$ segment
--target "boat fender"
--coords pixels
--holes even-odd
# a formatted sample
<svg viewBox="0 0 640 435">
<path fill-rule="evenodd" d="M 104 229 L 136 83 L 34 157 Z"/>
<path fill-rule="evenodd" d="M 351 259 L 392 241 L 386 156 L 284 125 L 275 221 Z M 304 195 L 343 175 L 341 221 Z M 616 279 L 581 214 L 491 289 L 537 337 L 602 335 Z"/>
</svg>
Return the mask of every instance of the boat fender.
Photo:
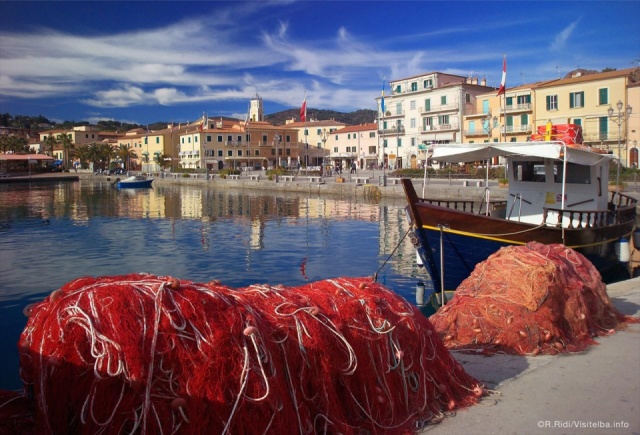
<svg viewBox="0 0 640 435">
<path fill-rule="evenodd" d="M 628 263 L 630 260 L 630 252 L 629 241 L 625 238 L 621 238 L 616 244 L 615 246 L 618 259 L 621 263 Z"/>
</svg>

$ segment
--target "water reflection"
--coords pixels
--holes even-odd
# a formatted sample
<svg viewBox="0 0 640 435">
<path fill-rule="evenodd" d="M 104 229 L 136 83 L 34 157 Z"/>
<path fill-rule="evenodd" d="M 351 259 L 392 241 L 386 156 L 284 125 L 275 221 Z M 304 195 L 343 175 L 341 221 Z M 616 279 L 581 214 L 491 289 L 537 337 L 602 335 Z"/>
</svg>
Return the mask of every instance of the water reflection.
<svg viewBox="0 0 640 435">
<path fill-rule="evenodd" d="M 312 197 L 291 193 L 217 189 L 208 186 L 158 185 L 152 189 L 134 190 L 116 190 L 106 181 L 82 181 L 76 183 L 7 185 L 0 185 L 0 330 L 0 349 L 7 356 L 0 365 L 0 388 L 18 388 L 16 343 L 26 321 L 21 308 L 79 276 L 99 276 L 143 272 L 201 282 L 218 279 L 225 284 L 236 287 L 259 283 L 295 285 L 336 276 L 370 276 L 377 272 L 408 230 L 402 199 L 380 202 L 357 198 Z M 405 239 L 378 275 L 378 280 L 413 302 L 416 278 L 425 273 L 415 265 L 415 253 L 409 241 Z"/>
</svg>

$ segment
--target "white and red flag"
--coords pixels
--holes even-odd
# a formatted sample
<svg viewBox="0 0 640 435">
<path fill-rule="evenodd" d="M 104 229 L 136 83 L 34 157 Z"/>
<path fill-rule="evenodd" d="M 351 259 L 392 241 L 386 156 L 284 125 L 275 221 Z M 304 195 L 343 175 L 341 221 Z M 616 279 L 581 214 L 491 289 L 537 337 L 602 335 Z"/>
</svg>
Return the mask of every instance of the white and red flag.
<svg viewBox="0 0 640 435">
<path fill-rule="evenodd" d="M 301 122 L 306 122 L 307 113 L 306 94 L 305 92 L 305 96 L 300 110 L 300 118 Z"/>
<path fill-rule="evenodd" d="M 501 82 L 499 89 L 497 94 L 498 96 L 505 93 L 506 87 L 506 55 L 504 55 L 503 62 L 503 68 Z"/>
</svg>

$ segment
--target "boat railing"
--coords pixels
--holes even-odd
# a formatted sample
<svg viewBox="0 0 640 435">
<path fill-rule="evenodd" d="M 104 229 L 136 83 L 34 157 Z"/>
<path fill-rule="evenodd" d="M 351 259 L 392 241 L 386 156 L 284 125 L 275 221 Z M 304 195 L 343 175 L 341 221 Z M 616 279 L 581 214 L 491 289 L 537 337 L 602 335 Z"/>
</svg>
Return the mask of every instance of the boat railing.
<svg viewBox="0 0 640 435">
<path fill-rule="evenodd" d="M 522 213 L 522 203 L 524 202 L 530 205 L 532 204 L 531 202 L 523 198 L 523 196 L 519 193 L 515 194 L 511 194 L 509 195 L 515 199 L 512 203 L 507 216 L 507 219 L 511 219 L 511 218 L 513 211 L 515 205 L 518 204 L 518 222 L 520 222 Z"/>
<path fill-rule="evenodd" d="M 549 208 L 545 207 L 543 210 L 543 224 L 551 224 L 557 227 L 561 227 L 563 222 L 567 222 L 567 228 L 572 229 L 595 228 L 604 227 L 613 223 L 618 223 L 619 219 L 618 213 L 614 213 L 610 210 L 571 210 L 556 208 Z M 557 215 L 557 222 L 546 222 L 552 215 Z"/>
<path fill-rule="evenodd" d="M 478 214 L 484 214 L 485 198 L 484 195 L 480 204 L 476 201 L 468 200 L 457 200 L 435 199 L 421 198 L 417 200 L 420 202 L 456 210 L 461 211 Z M 486 206 L 490 209 L 506 205 L 507 201 L 503 200 L 492 200 Z"/>
<path fill-rule="evenodd" d="M 637 200 L 631 196 L 613 191 L 615 192 L 610 192 L 610 201 L 608 201 L 618 207 L 625 206 L 633 205 L 637 204 Z"/>
</svg>

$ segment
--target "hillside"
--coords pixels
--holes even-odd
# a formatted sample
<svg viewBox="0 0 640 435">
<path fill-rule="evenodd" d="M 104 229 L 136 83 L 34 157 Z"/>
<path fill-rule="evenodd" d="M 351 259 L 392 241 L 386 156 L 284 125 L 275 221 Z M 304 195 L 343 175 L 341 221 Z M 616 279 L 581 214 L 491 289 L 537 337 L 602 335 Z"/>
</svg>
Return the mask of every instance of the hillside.
<svg viewBox="0 0 640 435">
<path fill-rule="evenodd" d="M 347 113 L 330 110 L 323 110 L 321 109 L 307 108 L 307 116 L 309 120 L 333 120 L 342 122 L 348 125 L 356 125 L 375 122 L 376 118 L 376 110 L 363 109 Z M 287 120 L 294 119 L 299 122 L 299 109 L 295 108 L 282 111 L 267 115 L 265 115 L 265 120 L 275 125 L 284 125 Z"/>
<path fill-rule="evenodd" d="M 68 129 L 75 126 L 90 125 L 88 121 L 65 121 L 61 123 L 53 122 L 43 116 L 29 116 L 19 115 L 13 116 L 8 113 L 0 114 L 0 126 L 28 129 L 35 131 L 45 130 L 53 128 L 60 129 Z M 376 111 L 367 109 L 346 113 L 330 110 L 325 110 L 309 108 L 307 114 L 309 120 L 334 120 L 350 125 L 356 125 L 375 122 L 376 116 Z M 169 122 L 160 121 L 144 126 L 136 124 L 131 124 L 110 120 L 97 122 L 97 127 L 102 131 L 125 131 L 136 128 L 149 128 L 151 131 L 165 129 Z M 284 125 L 287 120 L 294 119 L 299 122 L 299 109 L 289 109 L 264 116 L 265 120 L 275 125 Z M 220 119 L 220 116 L 210 116 L 210 118 Z M 221 117 L 228 120 L 233 118 Z"/>
</svg>

